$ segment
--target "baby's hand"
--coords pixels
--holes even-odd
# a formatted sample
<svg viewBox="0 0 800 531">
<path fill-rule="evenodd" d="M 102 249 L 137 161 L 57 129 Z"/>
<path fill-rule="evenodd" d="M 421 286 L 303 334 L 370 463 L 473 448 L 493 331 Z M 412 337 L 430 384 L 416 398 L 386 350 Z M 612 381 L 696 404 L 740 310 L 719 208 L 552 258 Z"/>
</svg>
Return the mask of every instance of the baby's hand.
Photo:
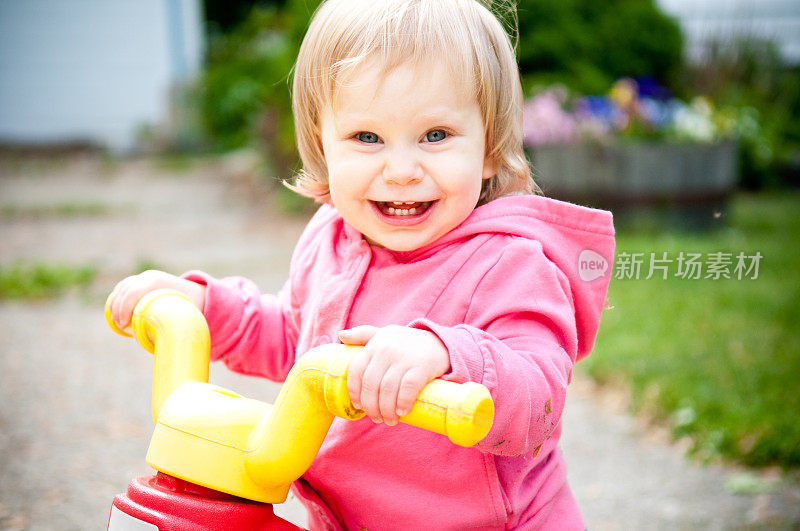
<svg viewBox="0 0 800 531">
<path fill-rule="evenodd" d="M 366 346 L 351 360 L 348 371 L 347 384 L 351 399 L 355 407 L 363 410 L 375 423 L 384 422 L 388 425 L 396 425 L 399 417 L 408 414 L 422 389 L 431 381 L 450 370 L 449 352 L 436 335 L 431 332 L 395 325 L 385 327 L 361 326 L 339 332 L 339 336 L 343 343 Z"/>
<path fill-rule="evenodd" d="M 140 274 L 128 277 L 118 283 L 113 290 L 108 300 L 111 318 L 122 331 L 130 324 L 133 311 L 138 301 L 148 293 L 157 289 L 174 289 L 180 291 L 190 298 L 195 305 L 202 311 L 205 299 L 205 286 L 196 283 L 161 271 L 149 270 Z"/>
</svg>

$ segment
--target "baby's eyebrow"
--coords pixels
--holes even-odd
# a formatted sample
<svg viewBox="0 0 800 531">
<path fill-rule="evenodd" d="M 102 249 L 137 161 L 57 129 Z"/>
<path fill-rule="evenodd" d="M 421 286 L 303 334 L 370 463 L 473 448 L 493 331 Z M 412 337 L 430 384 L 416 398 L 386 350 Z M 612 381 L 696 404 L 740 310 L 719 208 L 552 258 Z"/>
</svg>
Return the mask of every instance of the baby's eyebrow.
<svg viewBox="0 0 800 531">
<path fill-rule="evenodd" d="M 352 133 L 356 130 L 360 131 L 371 130 L 375 130 L 379 129 L 379 123 L 367 115 L 359 113 L 342 113 L 336 115 L 333 123 L 338 134 L 348 134 Z"/>
<path fill-rule="evenodd" d="M 405 112 L 401 107 L 383 111 L 372 112 L 356 106 L 340 107 L 333 112 L 333 122 L 337 134 L 346 136 L 358 131 L 385 132 L 386 127 L 399 123 L 404 123 L 413 130 L 419 129 L 417 133 L 436 128 L 445 128 L 455 131 L 461 130 L 470 111 L 469 107 L 440 104 L 416 110 L 412 113 Z"/>
<path fill-rule="evenodd" d="M 427 116 L 423 115 L 418 117 L 419 123 L 425 127 L 423 128 L 432 127 L 448 127 L 457 128 L 460 124 L 457 116 L 453 115 L 446 116 L 436 115 Z"/>
</svg>

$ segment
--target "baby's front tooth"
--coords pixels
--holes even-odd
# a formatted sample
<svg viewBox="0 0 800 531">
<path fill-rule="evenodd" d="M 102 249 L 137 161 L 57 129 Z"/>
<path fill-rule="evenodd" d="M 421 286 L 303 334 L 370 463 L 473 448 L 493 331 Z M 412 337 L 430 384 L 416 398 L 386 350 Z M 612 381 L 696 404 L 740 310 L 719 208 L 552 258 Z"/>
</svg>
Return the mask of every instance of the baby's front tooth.
<svg viewBox="0 0 800 531">
<path fill-rule="evenodd" d="M 412 208 L 408 210 L 408 213 L 411 215 L 415 215 L 416 211 L 416 208 Z"/>
<path fill-rule="evenodd" d="M 391 207 L 388 208 L 388 212 L 390 215 L 394 215 L 395 213 L 395 209 Z"/>
<path fill-rule="evenodd" d="M 407 215 L 409 214 L 409 210 L 407 209 L 402 209 L 401 211 L 402 215 Z"/>
</svg>

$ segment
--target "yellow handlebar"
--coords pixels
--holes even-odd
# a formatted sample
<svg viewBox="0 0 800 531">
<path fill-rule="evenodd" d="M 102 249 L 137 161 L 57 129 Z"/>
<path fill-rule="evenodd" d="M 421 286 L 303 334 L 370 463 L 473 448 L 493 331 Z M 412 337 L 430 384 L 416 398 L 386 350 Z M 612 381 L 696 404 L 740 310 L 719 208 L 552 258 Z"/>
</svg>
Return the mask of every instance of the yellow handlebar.
<svg viewBox="0 0 800 531">
<path fill-rule="evenodd" d="M 154 355 L 154 365 L 152 399 L 152 415 L 155 422 L 167 397 L 183 383 L 192 382 L 208 382 L 210 355 L 210 339 L 208 327 L 202 314 L 186 295 L 174 290 L 155 290 L 142 298 L 136 306 L 131 321 L 131 328 L 134 336 L 143 348 Z M 110 307 L 107 300 L 105 308 L 105 317 L 110 327 L 120 335 L 131 337 L 129 333 L 120 329 L 111 318 Z"/>
<path fill-rule="evenodd" d="M 158 290 L 147 295 L 137 304 L 132 321 L 133 334 L 146 350 L 154 353 L 153 412 L 156 426 L 147 456 L 148 463 L 156 469 L 192 482 L 245 498 L 272 503 L 284 502 L 290 484 L 306 471 L 315 457 L 335 415 L 352 421 L 364 417 L 364 412 L 353 407 L 346 385 L 347 368 L 353 355 L 360 347 L 332 344 L 315 348 L 299 358 L 287 377 L 274 406 L 246 398 L 207 383 L 210 345 L 208 327 L 201 313 L 187 297 L 173 290 Z M 423 389 L 409 414 L 400 418 L 401 422 L 446 435 L 457 445 L 472 446 L 485 437 L 492 425 L 494 408 L 488 389 L 477 383 L 460 384 L 435 379 Z M 106 317 L 112 329 L 126 336 L 112 321 L 107 305 Z"/>
</svg>

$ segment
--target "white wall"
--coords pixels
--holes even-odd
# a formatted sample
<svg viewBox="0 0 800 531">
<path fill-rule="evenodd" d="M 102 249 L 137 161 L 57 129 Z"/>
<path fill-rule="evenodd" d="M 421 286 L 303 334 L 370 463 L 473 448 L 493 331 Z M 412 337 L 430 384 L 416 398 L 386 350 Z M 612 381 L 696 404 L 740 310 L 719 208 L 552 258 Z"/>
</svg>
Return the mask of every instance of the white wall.
<svg viewBox="0 0 800 531">
<path fill-rule="evenodd" d="M 169 88 L 172 82 L 188 77 L 199 69 L 202 52 L 202 25 L 200 0 L 0 0 L 0 141 L 32 144 L 88 141 L 105 145 L 118 152 L 134 148 L 138 130 L 145 124 L 157 124 L 167 118 Z"/>
<path fill-rule="evenodd" d="M 793 64 L 800 64 L 800 0 L 656 0 L 665 12 L 679 19 L 685 35 L 688 55 L 692 58 L 701 58 L 704 43 L 711 39 L 725 41 L 740 37 L 770 38 L 776 41 L 785 60 Z"/>
</svg>

